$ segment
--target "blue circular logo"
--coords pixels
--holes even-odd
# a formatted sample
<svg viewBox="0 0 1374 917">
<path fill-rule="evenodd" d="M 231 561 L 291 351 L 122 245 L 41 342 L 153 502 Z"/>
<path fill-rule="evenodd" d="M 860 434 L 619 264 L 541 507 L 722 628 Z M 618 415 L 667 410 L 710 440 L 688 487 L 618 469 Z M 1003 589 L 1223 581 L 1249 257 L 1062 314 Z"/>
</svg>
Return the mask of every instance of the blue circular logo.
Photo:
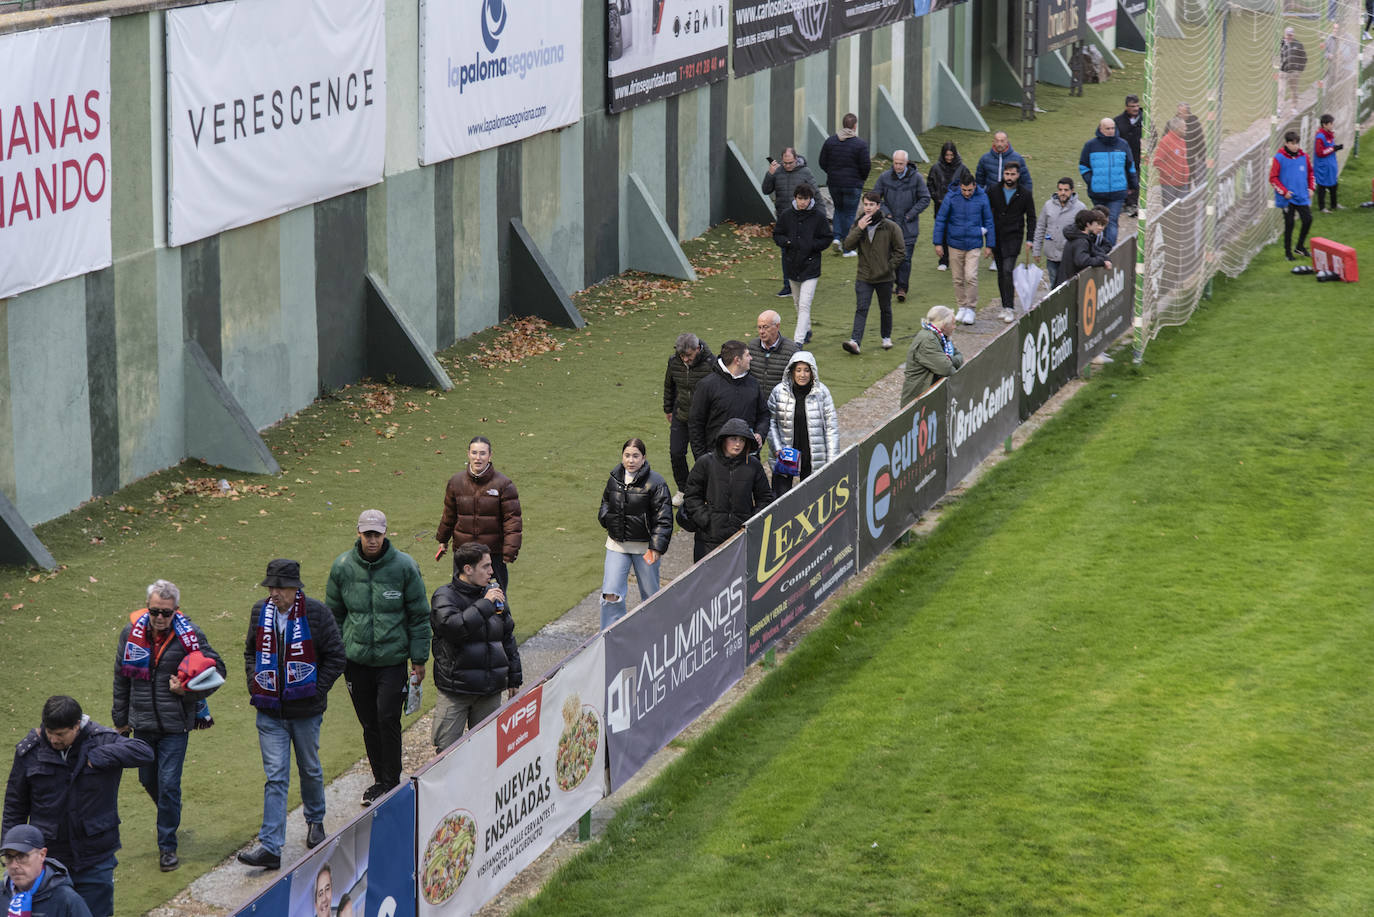
<svg viewBox="0 0 1374 917">
<path fill-rule="evenodd" d="M 483 0 L 481 23 L 483 40 L 489 52 L 495 51 L 508 19 L 506 5 L 504 0 Z"/>
</svg>

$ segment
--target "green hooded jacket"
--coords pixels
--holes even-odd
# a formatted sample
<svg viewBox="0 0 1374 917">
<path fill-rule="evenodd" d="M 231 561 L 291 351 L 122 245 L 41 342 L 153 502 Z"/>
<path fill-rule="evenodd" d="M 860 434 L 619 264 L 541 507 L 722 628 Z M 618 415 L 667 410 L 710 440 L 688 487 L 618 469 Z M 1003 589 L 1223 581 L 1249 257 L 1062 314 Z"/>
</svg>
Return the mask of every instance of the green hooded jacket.
<svg viewBox="0 0 1374 917">
<path fill-rule="evenodd" d="M 418 565 L 411 556 L 394 548 L 388 539 L 384 541 L 381 556 L 375 561 L 366 561 L 361 554 L 360 541 L 334 561 L 328 578 L 325 601 L 340 626 L 348 661 L 375 667 L 403 664 L 408 660 L 416 664 L 425 664 L 429 658 L 431 637 L 427 592 Z"/>
</svg>

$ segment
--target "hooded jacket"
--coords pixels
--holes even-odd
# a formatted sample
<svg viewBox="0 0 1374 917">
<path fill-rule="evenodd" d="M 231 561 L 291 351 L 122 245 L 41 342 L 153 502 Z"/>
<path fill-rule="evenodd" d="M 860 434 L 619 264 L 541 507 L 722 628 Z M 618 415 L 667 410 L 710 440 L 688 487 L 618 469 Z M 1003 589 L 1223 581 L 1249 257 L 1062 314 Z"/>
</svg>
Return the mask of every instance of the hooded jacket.
<svg viewBox="0 0 1374 917">
<path fill-rule="evenodd" d="M 907 245 L 913 244 L 919 236 L 919 215 L 931 204 L 931 198 L 925 181 L 913 164 L 909 163 L 905 171 L 900 177 L 893 169 L 885 170 L 876 181 L 874 188 L 883 198 L 879 211 L 899 225 Z"/>
<path fill-rule="evenodd" d="M 49 855 L 44 861 L 44 871 L 41 875 L 41 882 L 32 897 L 31 912 L 35 917 L 90 917 L 90 912 L 84 901 L 76 891 L 71 880 L 68 868 L 57 859 Z M 7 913 L 15 892 L 12 882 L 7 876 L 0 886 L 0 913 Z"/>
<path fill-rule="evenodd" d="M 1032 254 L 1038 258 L 1043 254 L 1048 261 L 1061 262 L 1065 243 L 1065 231 L 1074 225 L 1074 219 L 1077 213 L 1087 208 L 1073 192 L 1066 203 L 1061 204 L 1057 195 L 1052 195 L 1040 212 L 1034 234 Z"/>
<path fill-rule="evenodd" d="M 770 414 L 769 440 L 774 456 L 783 447 L 794 445 L 796 395 L 793 388 L 792 367 L 802 361 L 811 367 L 812 381 L 810 390 L 805 397 L 805 409 L 811 465 L 813 472 L 839 455 L 840 450 L 837 413 L 830 390 L 820 381 L 815 359 L 811 352 L 802 350 L 796 353 L 789 362 L 783 378 L 770 393 L 768 405 Z"/>
<path fill-rule="evenodd" d="M 922 326 L 913 339 L 906 358 L 903 385 L 899 402 L 904 406 L 913 401 L 940 379 L 950 376 L 964 364 L 964 357 L 957 347 L 953 347 L 953 355 L 946 355 L 938 337 L 924 320 Z"/>
<path fill-rule="evenodd" d="M 723 425 L 731 418 L 739 418 L 761 436 L 766 432 L 768 422 L 766 397 L 754 376 L 747 372 L 739 378 L 732 377 L 717 358 L 714 362 L 714 372 L 698 384 L 693 394 L 691 411 L 689 417 L 689 437 L 694 456 L 699 457 L 707 453 Z"/>
<path fill-rule="evenodd" d="M 674 420 L 687 423 L 694 390 L 697 384 L 713 372 L 715 357 L 703 341 L 696 356 L 690 364 L 685 364 L 675 351 L 668 359 L 664 380 L 664 396 L 663 414 L 672 414 Z"/>
<path fill-rule="evenodd" d="M 807 184 L 815 191 L 820 187 L 809 169 L 805 158 L 797 153 L 797 164 L 790 172 L 780 165 L 776 171 L 765 174 L 761 184 L 761 189 L 764 194 L 773 196 L 775 203 L 775 211 L 779 216 L 787 210 L 791 208 L 796 189 L 803 184 Z"/>
<path fill-rule="evenodd" d="M 805 210 L 797 210 L 790 201 L 785 208 L 780 207 L 773 232 L 773 239 L 780 248 L 787 279 L 801 281 L 819 278 L 821 274 L 821 256 L 831 243 L 833 236 L 832 224 L 818 198 L 813 198 L 810 206 Z"/>
<path fill-rule="evenodd" d="M 713 451 L 701 458 L 692 468 L 684 494 L 684 510 L 695 526 L 695 540 L 699 547 L 711 548 L 724 542 L 743 527 L 746 521 L 772 500 L 771 487 L 762 466 L 753 454 L 758 448 L 749 425 L 735 417 L 723 424 L 718 434 Z M 729 458 L 725 453 L 725 439 L 730 436 L 742 436 L 746 441 L 746 447 L 740 455 Z"/>
<path fill-rule="evenodd" d="M 976 188 L 971 198 L 965 198 L 960 190 L 954 189 L 947 195 L 937 215 L 933 232 L 933 245 L 944 245 L 956 250 L 967 251 L 985 247 L 993 248 L 996 244 L 996 233 L 987 194 L 980 188 Z"/>
<path fill-rule="evenodd" d="M 986 190 L 1001 183 L 1005 164 L 1009 162 L 1017 163 L 1020 170 L 1018 185 L 1029 193 L 1033 193 L 1033 186 L 1029 170 L 1024 158 L 1008 145 L 1007 151 L 999 154 L 995 149 L 991 149 L 980 157 L 976 168 L 975 179 L 979 188 Z M 950 187 L 949 192 L 957 191 L 957 187 Z"/>
<path fill-rule="evenodd" d="M 487 590 L 456 577 L 437 589 L 432 598 L 431 624 L 433 629 L 433 669 L 436 688 L 449 693 L 487 695 L 521 687 L 522 668 L 511 614 L 506 610 L 498 610 L 485 596 Z"/>
<path fill-rule="evenodd" d="M 1084 144 L 1080 156 L 1079 169 L 1087 185 L 1090 198 L 1095 202 L 1109 202 L 1125 199 L 1128 190 L 1138 188 L 1138 178 L 1133 158 L 1128 144 L 1118 136 L 1106 137 L 1098 128 L 1093 139 Z"/>
<path fill-rule="evenodd" d="M 214 691 L 173 694 L 169 686 L 170 677 L 175 675 L 187 653 L 182 642 L 170 627 L 166 640 L 153 648 L 148 680 L 133 678 L 121 674 L 125 646 L 134 625 L 147 609 L 141 609 L 130 614 L 130 623 L 124 627 L 117 642 L 113 681 L 111 722 L 116 730 L 128 725 L 141 732 L 182 733 L 191 731 L 195 725 L 197 703 Z M 215 668 L 222 677 L 227 673 L 225 664 L 199 627 L 191 624 L 200 644 L 200 652 L 215 663 Z"/>
<path fill-rule="evenodd" d="M 1059 279 L 1061 284 L 1087 267 L 1103 266 L 1109 255 L 1104 244 L 1071 224 L 1065 231 L 1066 242 L 1061 260 Z"/>
<path fill-rule="evenodd" d="M 347 659 L 358 664 L 374 667 L 404 665 L 408 660 L 415 664 L 423 664 L 428 660 L 430 647 L 429 607 L 426 590 L 418 564 L 411 556 L 395 548 L 388 539 L 384 539 L 381 554 L 373 561 L 362 556 L 360 541 L 335 559 L 327 581 L 325 602 L 339 626 Z"/>
<path fill-rule="evenodd" d="M 440 544 L 447 544 L 451 536 L 459 546 L 468 541 L 476 541 L 486 546 L 507 564 L 515 562 L 521 546 L 522 532 L 522 517 L 518 492 L 512 481 L 489 464 L 482 473 L 474 477 L 465 467 L 450 478 L 445 491 L 443 514 L 435 537 Z"/>
<path fill-rule="evenodd" d="M 611 471 L 603 493 L 597 520 L 614 541 L 625 543 L 648 543 L 651 549 L 660 555 L 667 551 L 673 530 L 672 498 L 664 477 L 652 470 L 646 461 L 632 483 L 627 485 L 625 481 L 626 472 L 623 464 L 617 464 Z"/>
<path fill-rule="evenodd" d="M 327 693 L 344 670 L 347 661 L 343 642 L 334 616 L 321 601 L 305 596 L 304 600 L 306 617 L 316 659 L 316 696 L 283 701 L 278 709 L 257 709 L 257 713 L 280 719 L 303 719 L 323 714 L 327 708 Z M 266 602 L 266 597 L 255 603 L 251 611 L 244 652 L 246 683 L 251 684 L 254 678 L 257 649 L 254 632 L 254 627 L 261 617 L 262 609 Z M 286 652 L 279 652 L 277 656 L 278 684 L 286 685 Z"/>
<path fill-rule="evenodd" d="M 124 737 L 83 715 L 76 739 L 65 756 L 52 747 L 41 727 L 33 729 L 16 746 L 14 760 L 6 789 L 1 836 L 15 825 L 27 822 L 42 831 L 50 855 L 78 873 L 112 855 L 120 848 L 118 795 L 123 769 L 153 763 L 154 751 L 145 741 Z"/>
</svg>

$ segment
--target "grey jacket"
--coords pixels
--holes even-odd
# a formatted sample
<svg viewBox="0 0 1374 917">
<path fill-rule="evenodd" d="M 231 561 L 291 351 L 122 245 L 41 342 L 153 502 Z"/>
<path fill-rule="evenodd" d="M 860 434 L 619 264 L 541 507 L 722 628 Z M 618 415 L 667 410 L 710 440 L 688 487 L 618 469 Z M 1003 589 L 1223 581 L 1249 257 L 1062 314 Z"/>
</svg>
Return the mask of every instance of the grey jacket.
<svg viewBox="0 0 1374 917">
<path fill-rule="evenodd" d="M 796 396 L 792 389 L 791 366 L 798 362 L 806 362 L 812 369 L 813 383 L 805 403 L 808 438 L 813 472 L 838 456 L 840 451 L 837 413 L 830 391 L 819 379 L 814 356 L 808 351 L 802 350 L 795 353 L 789 362 L 782 381 L 773 388 L 768 401 L 770 416 L 769 439 L 774 455 L 783 447 L 793 445 Z"/>
<path fill-rule="evenodd" d="M 1042 209 L 1037 221 L 1032 250 L 1033 257 L 1039 257 L 1043 254 L 1049 261 L 1061 262 L 1065 241 L 1064 231 L 1074 224 L 1075 215 L 1086 208 L 1074 192 L 1066 204 L 1061 205 L 1056 194 L 1052 195 Z"/>
<path fill-rule="evenodd" d="M 873 190 L 881 194 L 883 198 L 880 210 L 884 215 L 898 224 L 902 229 L 906 244 L 913 244 L 919 237 L 919 216 L 931 204 L 931 197 L 925 180 L 911 163 L 900 178 L 893 169 L 886 170 L 878 177 Z"/>
<path fill-rule="evenodd" d="M 803 156 L 797 153 L 797 166 L 790 172 L 780 165 L 776 172 L 765 174 L 761 184 L 762 192 L 773 196 L 775 203 L 775 212 L 779 213 L 791 206 L 796 188 L 803 184 L 808 184 L 817 195 L 817 201 L 820 205 L 818 194 L 819 186 L 809 169 Z"/>
</svg>

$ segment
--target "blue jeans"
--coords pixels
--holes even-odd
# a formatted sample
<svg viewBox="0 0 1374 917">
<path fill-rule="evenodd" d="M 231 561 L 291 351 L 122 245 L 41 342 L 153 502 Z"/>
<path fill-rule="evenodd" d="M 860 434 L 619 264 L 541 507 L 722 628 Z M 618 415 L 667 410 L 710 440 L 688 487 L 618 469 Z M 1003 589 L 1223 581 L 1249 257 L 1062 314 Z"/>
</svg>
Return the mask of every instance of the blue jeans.
<svg viewBox="0 0 1374 917">
<path fill-rule="evenodd" d="M 1103 235 L 1109 250 L 1115 246 L 1118 235 L 1118 221 L 1125 202 L 1123 198 L 1110 201 L 1098 202 L 1094 201 L 1094 206 L 1107 209 L 1108 221 Z"/>
<path fill-rule="evenodd" d="M 600 606 L 601 626 L 603 630 L 627 614 L 626 596 L 629 571 L 633 566 L 642 602 L 658 591 L 660 584 L 659 569 L 661 558 L 650 565 L 641 554 L 626 554 L 607 548 L 606 553 Z M 618 596 L 617 601 L 607 601 L 606 595 Z"/>
<path fill-rule="evenodd" d="M 117 861 L 113 854 L 104 860 L 87 867 L 78 873 L 72 873 L 70 877 L 77 894 L 82 898 L 93 917 L 111 917 L 114 913 L 114 881 L 113 876 Z"/>
<path fill-rule="evenodd" d="M 863 188 L 837 188 L 833 187 L 829 188 L 835 209 L 833 227 L 836 240 L 842 242 L 855 221 L 862 195 Z"/>
<path fill-rule="evenodd" d="M 291 752 L 294 746 L 301 785 L 301 795 L 307 823 L 323 823 L 326 811 L 322 769 L 318 752 L 322 715 L 298 719 L 279 719 L 259 711 L 256 717 L 262 759 L 266 778 L 264 795 L 263 818 L 259 839 L 264 849 L 279 857 L 285 838 Z"/>
<path fill-rule="evenodd" d="M 157 806 L 157 840 L 159 851 L 177 851 L 177 831 L 181 816 L 181 776 L 188 743 L 188 733 L 169 733 L 135 730 L 134 737 L 148 743 L 153 749 L 155 756 L 153 763 L 139 767 L 139 781 Z"/>
<path fill-rule="evenodd" d="M 1057 288 L 1060 266 L 1061 262 L 1045 259 L 1046 269 L 1050 290 Z"/>
</svg>

